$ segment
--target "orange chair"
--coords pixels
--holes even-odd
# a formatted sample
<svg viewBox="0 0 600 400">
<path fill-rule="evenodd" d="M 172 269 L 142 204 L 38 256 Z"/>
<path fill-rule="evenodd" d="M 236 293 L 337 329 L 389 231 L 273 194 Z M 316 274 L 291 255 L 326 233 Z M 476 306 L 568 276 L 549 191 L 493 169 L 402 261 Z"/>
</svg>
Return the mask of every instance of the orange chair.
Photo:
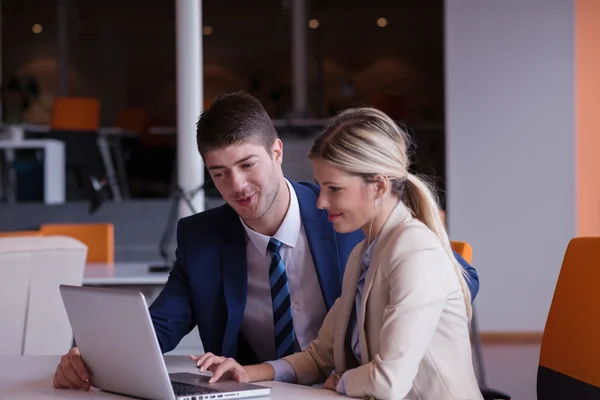
<svg viewBox="0 0 600 400">
<path fill-rule="evenodd" d="M 566 250 L 545 325 L 541 346 L 537 379 L 537 400 L 572 399 L 585 400 L 600 399 L 600 370 L 599 366 L 600 354 L 600 292 L 598 288 L 600 281 L 600 237 L 579 237 L 571 240 Z"/>
<path fill-rule="evenodd" d="M 453 250 L 461 256 L 470 264 L 472 264 L 472 258 L 473 252 L 472 247 L 469 243 L 460 241 L 451 241 L 451 246 Z"/>
<path fill-rule="evenodd" d="M 39 231 L 7 231 L 1 232 L 0 230 L 0 237 L 8 237 L 29 236 L 40 236 L 43 234 Z"/>
<path fill-rule="evenodd" d="M 78 98 L 60 97 L 55 99 L 50 126 L 52 130 L 81 131 L 98 131 L 100 120 L 100 102 L 94 98 Z"/>
<path fill-rule="evenodd" d="M 511 396 L 498 390 L 487 387 L 487 381 L 483 365 L 482 346 L 475 311 L 475 307 L 473 304 L 473 312 L 471 324 L 472 336 L 474 343 L 473 348 L 477 362 L 479 381 L 481 392 L 484 400 L 498 400 L 502 399 L 506 400 L 510 400 Z M 472 246 L 469 243 L 461 241 L 450 241 L 453 250 L 470 264 L 472 264 L 473 252 Z"/>
<path fill-rule="evenodd" d="M 114 225 L 111 223 L 79 223 L 75 224 L 45 224 L 40 226 L 40 230 L 43 235 L 63 235 L 75 238 L 88 246 L 88 251 L 87 262 L 91 262 L 114 263 Z"/>
<path fill-rule="evenodd" d="M 94 98 L 59 97 L 55 99 L 50 124 L 51 131 L 44 134 L 45 138 L 55 139 L 63 142 L 65 146 L 65 157 L 67 176 L 68 200 L 78 200 L 90 198 L 93 194 L 89 180 L 92 175 L 99 179 L 107 175 L 106 169 L 110 162 L 110 154 L 102 156 L 101 150 L 105 147 L 99 146 L 100 140 L 108 146 L 105 138 L 101 138 L 98 133 L 100 118 L 100 102 Z"/>
<path fill-rule="evenodd" d="M 146 129 L 147 129 L 148 119 L 146 110 L 142 108 L 125 108 L 120 111 L 117 115 L 115 126 L 119 127 L 126 130 L 135 132 L 139 134 L 145 133 Z"/>
</svg>

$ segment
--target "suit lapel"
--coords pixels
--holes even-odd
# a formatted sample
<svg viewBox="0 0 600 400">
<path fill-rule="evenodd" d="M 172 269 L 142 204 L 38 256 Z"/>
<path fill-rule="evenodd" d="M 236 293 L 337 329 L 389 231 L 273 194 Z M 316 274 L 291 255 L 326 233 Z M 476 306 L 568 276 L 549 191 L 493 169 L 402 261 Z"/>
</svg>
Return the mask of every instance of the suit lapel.
<svg viewBox="0 0 600 400">
<path fill-rule="evenodd" d="M 245 231 L 237 215 L 233 209 L 229 209 L 230 213 L 224 218 L 223 223 L 227 230 L 227 239 L 221 250 L 221 255 L 222 277 L 227 314 L 226 328 L 224 333 L 222 355 L 228 357 L 235 357 L 237 352 L 238 335 L 241 328 L 247 295 L 247 269 L 246 242 Z"/>
<path fill-rule="evenodd" d="M 363 365 L 369 362 L 370 358 L 368 353 L 368 349 L 366 337 L 366 323 L 367 303 L 373 284 L 373 279 L 378 265 L 378 261 L 376 253 L 377 248 L 380 243 L 378 242 L 375 246 L 371 262 L 365 278 L 365 283 L 361 306 L 363 310 L 360 317 L 360 321 L 358 321 L 359 331 L 359 336 L 360 338 L 359 343 L 361 354 L 361 360 Z"/>
<path fill-rule="evenodd" d="M 296 192 L 299 204 L 302 221 L 319 281 L 326 306 L 328 310 L 332 307 L 335 301 L 341 295 L 341 281 L 339 261 L 333 228 L 328 221 L 326 214 L 323 210 L 319 210 L 316 206 L 317 196 L 310 188 L 293 182 L 291 182 Z"/>
<path fill-rule="evenodd" d="M 336 340 L 334 353 L 336 368 L 338 370 L 345 370 L 356 364 L 353 360 L 355 358 L 353 354 L 351 345 L 352 335 L 352 329 L 349 329 L 349 325 L 353 312 L 355 312 L 355 299 L 357 288 L 357 283 L 362 271 L 360 264 L 360 255 L 363 251 L 353 252 L 347 263 L 346 272 L 344 278 L 342 294 L 337 315 L 334 337 L 339 338 L 344 338 L 344 340 Z"/>
<path fill-rule="evenodd" d="M 368 348 L 366 339 L 366 325 L 365 325 L 367 309 L 367 304 L 379 264 L 379 255 L 387 246 L 388 237 L 398 225 L 411 217 L 411 213 L 401 201 L 392 211 L 381 230 L 378 240 L 373 249 L 373 256 L 365 278 L 365 283 L 362 301 L 362 307 L 363 311 L 359 323 L 361 341 L 360 339 L 361 358 L 363 364 L 369 363 L 370 358 L 368 352 Z M 365 243 L 365 250 L 367 245 Z"/>
</svg>

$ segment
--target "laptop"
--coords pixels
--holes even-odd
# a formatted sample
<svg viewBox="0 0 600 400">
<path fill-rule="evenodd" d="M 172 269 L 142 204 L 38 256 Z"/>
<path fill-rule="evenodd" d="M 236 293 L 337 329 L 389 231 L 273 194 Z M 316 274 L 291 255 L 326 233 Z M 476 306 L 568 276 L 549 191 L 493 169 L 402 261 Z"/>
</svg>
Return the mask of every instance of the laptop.
<svg viewBox="0 0 600 400">
<path fill-rule="evenodd" d="M 271 388 L 232 381 L 221 381 L 214 383 L 208 383 L 209 377 L 198 373 L 168 373 L 152 323 L 145 298 L 141 293 L 114 289 L 60 285 L 60 291 L 76 342 L 90 375 L 90 382 L 93 387 L 109 392 L 153 400 L 176 400 L 235 399 L 268 396 L 271 392 Z"/>
</svg>

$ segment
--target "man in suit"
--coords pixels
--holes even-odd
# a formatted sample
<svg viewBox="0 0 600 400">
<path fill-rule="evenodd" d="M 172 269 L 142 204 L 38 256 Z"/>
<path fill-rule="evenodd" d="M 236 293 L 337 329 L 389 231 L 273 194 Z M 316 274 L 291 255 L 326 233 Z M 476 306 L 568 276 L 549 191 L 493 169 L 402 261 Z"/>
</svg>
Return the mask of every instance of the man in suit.
<svg viewBox="0 0 600 400">
<path fill-rule="evenodd" d="M 202 113 L 197 126 L 198 148 L 217 188 L 227 204 L 180 220 L 177 229 L 177 260 L 162 292 L 149 309 L 162 352 L 167 352 L 175 348 L 181 339 L 197 325 L 205 351 L 234 358 L 244 365 L 276 359 L 306 347 L 315 338 L 327 312 L 340 295 L 342 279 L 347 259 L 353 247 L 365 237 L 360 231 L 347 234 L 336 234 L 326 212 L 315 207 L 320 190 L 316 185 L 294 182 L 285 178 L 282 171 L 283 147 L 270 118 L 258 100 L 247 94 L 240 92 L 219 96 L 209 109 Z M 86 371 L 77 349 L 72 349 L 58 365 L 54 381 L 54 387 L 89 388 Z M 474 298 L 478 290 L 477 272 L 458 256 L 470 275 L 470 288 Z"/>
</svg>

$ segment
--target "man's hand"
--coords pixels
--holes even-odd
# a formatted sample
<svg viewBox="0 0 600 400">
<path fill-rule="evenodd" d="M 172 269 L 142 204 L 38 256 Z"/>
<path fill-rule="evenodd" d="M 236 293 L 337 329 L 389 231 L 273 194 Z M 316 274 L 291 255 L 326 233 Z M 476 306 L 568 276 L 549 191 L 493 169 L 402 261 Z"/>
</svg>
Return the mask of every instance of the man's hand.
<svg viewBox="0 0 600 400">
<path fill-rule="evenodd" d="M 74 347 L 65 355 L 63 355 L 54 375 L 53 387 L 57 389 L 80 389 L 89 390 L 91 387 L 89 380 L 89 375 L 81 357 L 78 348 Z"/>
<path fill-rule="evenodd" d="M 193 355 L 189 357 L 194 361 L 201 372 L 208 370 L 210 370 L 213 374 L 208 383 L 213 383 L 222 378 L 226 380 L 234 380 L 238 382 L 248 383 L 251 380 L 247 370 L 233 359 L 217 356 L 209 352 L 199 357 Z"/>
</svg>

